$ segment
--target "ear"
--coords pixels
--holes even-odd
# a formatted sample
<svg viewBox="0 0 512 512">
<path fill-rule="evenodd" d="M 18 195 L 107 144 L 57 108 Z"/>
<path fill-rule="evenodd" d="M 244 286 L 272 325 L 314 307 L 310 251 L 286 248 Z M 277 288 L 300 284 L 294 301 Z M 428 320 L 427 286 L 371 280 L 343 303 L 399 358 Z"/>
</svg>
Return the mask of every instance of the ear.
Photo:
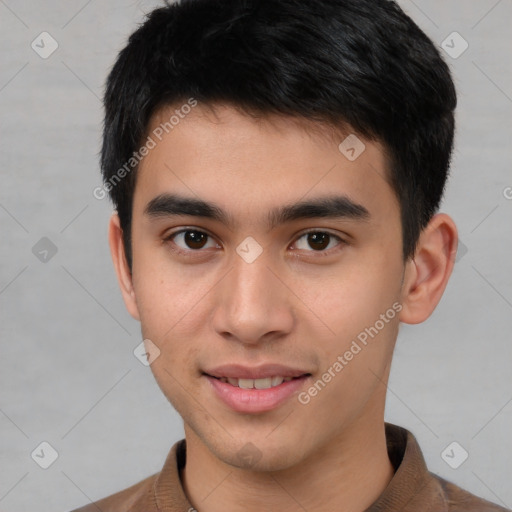
<svg viewBox="0 0 512 512">
<path fill-rule="evenodd" d="M 416 324 L 425 321 L 432 313 L 439 302 L 445 289 L 454 266 L 457 249 L 458 238 L 456 225 L 447 214 L 438 214 L 433 217 L 420 236 L 414 257 L 407 262 L 402 290 L 402 304 L 403 308 L 400 313 L 400 321 L 410 324 Z"/>
<path fill-rule="evenodd" d="M 118 280 L 122 294 L 127 310 L 134 319 L 140 320 L 133 284 L 132 276 L 127 263 L 123 239 L 123 232 L 120 224 L 120 220 L 117 212 L 114 212 L 110 218 L 109 227 L 109 242 L 111 254 Z"/>
</svg>

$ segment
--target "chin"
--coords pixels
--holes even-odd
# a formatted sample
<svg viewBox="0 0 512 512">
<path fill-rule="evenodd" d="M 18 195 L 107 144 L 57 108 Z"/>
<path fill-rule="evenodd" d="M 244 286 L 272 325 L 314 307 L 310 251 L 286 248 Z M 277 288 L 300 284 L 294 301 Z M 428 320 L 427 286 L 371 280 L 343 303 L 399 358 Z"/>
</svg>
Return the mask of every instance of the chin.
<svg viewBox="0 0 512 512">
<path fill-rule="evenodd" d="M 303 453 L 297 450 L 297 443 L 289 439 L 287 445 L 282 444 L 278 446 L 262 438 L 261 443 L 254 439 L 254 436 L 249 436 L 245 443 L 236 443 L 235 447 L 232 443 L 228 446 L 211 448 L 212 453 L 220 460 L 229 465 L 243 470 L 259 472 L 271 472 L 285 470 L 298 464 L 302 461 Z"/>
</svg>

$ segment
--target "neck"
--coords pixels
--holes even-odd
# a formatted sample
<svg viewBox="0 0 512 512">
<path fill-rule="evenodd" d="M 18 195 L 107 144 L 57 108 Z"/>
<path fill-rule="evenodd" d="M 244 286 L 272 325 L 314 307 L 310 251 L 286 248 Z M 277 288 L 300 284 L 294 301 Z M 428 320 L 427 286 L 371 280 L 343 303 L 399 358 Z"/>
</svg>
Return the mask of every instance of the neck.
<svg viewBox="0 0 512 512">
<path fill-rule="evenodd" d="M 302 512 L 309 509 L 318 512 L 331 512 L 338 509 L 347 512 L 362 512 L 378 499 L 394 475 L 394 469 L 388 457 L 383 417 L 378 421 L 369 421 L 367 417 L 363 423 L 355 421 L 340 434 L 316 450 L 299 464 L 283 470 L 271 472 L 261 472 L 242 470 L 227 464 L 215 457 L 190 428 L 185 428 L 187 444 L 187 460 L 181 476 L 185 493 L 198 512 L 261 512 L 263 503 L 266 510 L 279 510 L 283 512 Z"/>
</svg>

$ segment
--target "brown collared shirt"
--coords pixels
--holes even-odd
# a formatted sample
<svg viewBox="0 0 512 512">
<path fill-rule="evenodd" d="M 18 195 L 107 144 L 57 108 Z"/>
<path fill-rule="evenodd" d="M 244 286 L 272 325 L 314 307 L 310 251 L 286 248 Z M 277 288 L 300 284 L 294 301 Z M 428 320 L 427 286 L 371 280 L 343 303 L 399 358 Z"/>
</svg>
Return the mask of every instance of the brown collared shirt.
<svg viewBox="0 0 512 512">
<path fill-rule="evenodd" d="M 511 511 L 471 494 L 457 486 L 429 472 L 418 444 L 414 436 L 403 427 L 385 423 L 388 455 L 395 469 L 395 474 L 382 494 L 365 512 L 511 512 Z M 185 494 L 180 479 L 180 470 L 184 467 L 186 459 L 186 441 L 182 440 L 174 444 L 169 453 L 161 471 L 120 492 L 75 510 L 71 512 L 195 512 Z M 262 510 L 266 509 L 263 502 Z"/>
</svg>

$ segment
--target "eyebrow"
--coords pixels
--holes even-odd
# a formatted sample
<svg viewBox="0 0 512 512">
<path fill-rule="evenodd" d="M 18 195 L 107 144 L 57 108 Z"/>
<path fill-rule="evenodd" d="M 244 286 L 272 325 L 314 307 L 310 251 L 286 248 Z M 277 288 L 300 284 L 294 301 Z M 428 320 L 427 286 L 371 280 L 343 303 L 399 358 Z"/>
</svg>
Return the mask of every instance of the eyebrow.
<svg viewBox="0 0 512 512">
<path fill-rule="evenodd" d="M 321 197 L 275 208 L 268 213 L 267 226 L 270 231 L 278 225 L 287 223 L 295 220 L 321 218 L 360 220 L 369 220 L 371 214 L 364 206 L 353 201 L 345 195 Z M 208 202 L 200 199 L 165 193 L 157 196 L 146 205 L 144 214 L 152 218 L 157 218 L 184 215 L 211 219 L 222 223 L 230 228 L 234 226 L 234 217 L 214 203 Z"/>
</svg>

